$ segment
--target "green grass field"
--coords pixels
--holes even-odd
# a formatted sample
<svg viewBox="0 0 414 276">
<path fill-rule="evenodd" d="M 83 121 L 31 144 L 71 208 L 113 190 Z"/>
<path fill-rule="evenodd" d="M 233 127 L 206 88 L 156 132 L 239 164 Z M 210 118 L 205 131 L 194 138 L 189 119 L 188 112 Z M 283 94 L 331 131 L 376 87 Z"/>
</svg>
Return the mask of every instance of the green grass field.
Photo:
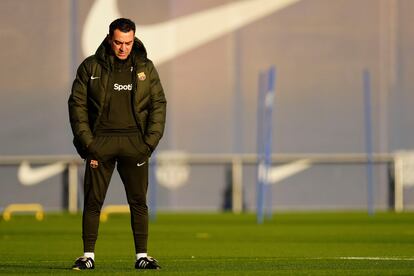
<svg viewBox="0 0 414 276">
<path fill-rule="evenodd" d="M 162 267 L 161 271 L 135 271 L 133 243 L 128 215 L 112 215 L 106 223 L 101 223 L 98 242 L 96 248 L 96 270 L 77 272 L 70 269 L 74 259 L 82 254 L 81 233 L 81 215 L 47 214 L 44 221 L 40 222 L 28 215 L 17 215 L 12 217 L 11 221 L 0 221 L 0 274 L 72 275 L 78 273 L 91 273 L 95 275 L 130 275 L 138 273 L 160 273 L 166 275 L 414 275 L 414 213 L 377 213 L 373 216 L 362 213 L 290 213 L 274 214 L 273 220 L 257 226 L 254 214 L 233 215 L 229 214 L 159 214 L 156 221 L 150 224 L 149 254 L 158 259 Z"/>
</svg>

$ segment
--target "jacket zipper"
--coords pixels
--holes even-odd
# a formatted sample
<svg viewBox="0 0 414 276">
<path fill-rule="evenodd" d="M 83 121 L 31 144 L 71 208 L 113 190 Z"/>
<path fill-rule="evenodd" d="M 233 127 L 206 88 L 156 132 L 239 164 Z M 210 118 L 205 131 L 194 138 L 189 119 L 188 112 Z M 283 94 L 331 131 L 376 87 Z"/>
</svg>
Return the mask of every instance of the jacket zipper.
<svg viewBox="0 0 414 276">
<path fill-rule="evenodd" d="M 100 65 L 102 66 L 102 70 L 106 70 L 108 73 L 107 75 L 108 77 L 106 85 L 104 87 L 104 93 L 105 93 L 103 105 L 102 110 L 101 108 L 100 113 L 97 118 L 95 123 L 93 131 L 92 130 L 93 136 L 101 119 L 103 112 L 108 105 L 108 104 L 110 100 L 108 97 L 108 89 L 109 85 L 111 82 L 111 76 L 113 72 L 112 68 L 109 68 L 111 67 Z"/>
<path fill-rule="evenodd" d="M 135 104 L 137 97 L 137 93 L 138 93 L 137 89 L 136 72 L 136 65 L 135 63 L 132 72 L 132 88 L 133 86 L 131 97 L 131 102 L 134 119 L 138 129 L 140 129 L 139 130 L 141 134 L 143 140 L 144 138 L 144 132 L 138 118 L 137 117 L 137 112 Z"/>
</svg>

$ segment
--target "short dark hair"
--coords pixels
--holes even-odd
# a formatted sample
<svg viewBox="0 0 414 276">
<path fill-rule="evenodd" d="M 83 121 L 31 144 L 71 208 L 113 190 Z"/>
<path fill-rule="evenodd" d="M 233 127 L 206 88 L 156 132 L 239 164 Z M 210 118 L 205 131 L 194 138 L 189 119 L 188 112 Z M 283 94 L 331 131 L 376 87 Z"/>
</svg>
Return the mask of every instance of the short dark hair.
<svg viewBox="0 0 414 276">
<path fill-rule="evenodd" d="M 136 27 L 135 24 L 132 20 L 125 18 L 118 18 L 111 23 L 109 27 L 109 34 L 112 39 L 115 30 L 117 29 L 121 31 L 126 33 L 132 30 L 135 34 Z"/>
</svg>

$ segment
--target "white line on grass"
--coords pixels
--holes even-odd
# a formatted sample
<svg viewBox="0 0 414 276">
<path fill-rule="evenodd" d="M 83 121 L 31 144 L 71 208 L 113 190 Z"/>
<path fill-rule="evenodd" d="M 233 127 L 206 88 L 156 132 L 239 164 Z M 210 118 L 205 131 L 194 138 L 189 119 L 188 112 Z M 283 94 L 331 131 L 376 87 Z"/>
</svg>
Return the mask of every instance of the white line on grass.
<svg viewBox="0 0 414 276">
<path fill-rule="evenodd" d="M 367 260 L 386 261 L 414 261 L 414 257 L 402 256 L 381 257 L 375 256 L 369 256 L 363 257 L 359 256 L 348 256 L 346 257 L 315 257 L 305 258 L 303 259 L 316 260 Z"/>
<path fill-rule="evenodd" d="M 377 260 L 394 261 L 414 261 L 414 258 L 412 257 L 340 257 L 336 259 L 351 260 Z"/>
<path fill-rule="evenodd" d="M 385 261 L 414 261 L 414 257 L 410 256 L 401 256 L 381 257 L 375 256 L 377 257 L 369 256 L 365 257 L 351 256 L 345 257 L 290 257 L 292 258 L 286 257 L 278 257 L 270 258 L 266 257 L 262 258 L 254 258 L 257 260 L 273 261 L 288 260 L 294 261 L 301 260 L 362 260 Z M 194 262 L 196 258 L 198 262 L 203 261 L 211 261 L 212 258 L 191 256 L 187 257 L 176 259 L 177 262 L 188 261 Z M 37 261 L 26 261 L 26 263 L 64 263 L 68 260 L 63 261 L 53 260 L 41 260 Z M 16 261 L 12 260 L 10 261 L 6 261 L 5 264 L 10 264 L 21 263 L 21 261 L 16 260 Z M 129 260 L 115 260 L 115 262 L 119 262 L 121 263 L 125 262 L 129 262 Z M 230 260 L 237 259 L 239 258 L 224 258 Z M 220 259 L 224 259 L 221 256 Z"/>
</svg>

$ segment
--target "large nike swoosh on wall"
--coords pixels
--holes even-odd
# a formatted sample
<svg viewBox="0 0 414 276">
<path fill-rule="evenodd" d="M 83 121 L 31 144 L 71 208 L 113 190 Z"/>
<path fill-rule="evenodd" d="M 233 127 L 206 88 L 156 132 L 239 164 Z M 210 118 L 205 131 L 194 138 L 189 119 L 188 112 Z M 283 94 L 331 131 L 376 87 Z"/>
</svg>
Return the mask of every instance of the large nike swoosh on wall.
<svg viewBox="0 0 414 276">
<path fill-rule="evenodd" d="M 64 162 L 57 162 L 52 164 L 34 168 L 31 167 L 29 162 L 23 161 L 20 165 L 18 172 L 18 178 L 21 183 L 26 186 L 31 186 L 39 183 L 53 176 L 62 172 L 67 168 Z"/>
<path fill-rule="evenodd" d="M 274 184 L 299 173 L 311 167 L 312 165 L 311 161 L 307 159 L 302 159 L 291 163 L 274 167 L 269 170 L 268 179 L 269 184 Z"/>
<path fill-rule="evenodd" d="M 266 176 L 267 178 L 268 184 L 274 184 L 280 182 L 309 168 L 312 166 L 312 162 L 308 159 L 301 159 L 301 160 L 278 166 L 269 168 L 267 174 L 263 164 L 259 164 L 259 176 L 262 180 L 266 180 Z"/>
<path fill-rule="evenodd" d="M 161 64 L 197 47 L 273 13 L 301 0 L 246 0 L 244 1 L 238 1 L 207 10 L 176 18 L 163 22 L 155 24 L 141 26 L 137 25 L 137 36 L 141 38 L 148 49 L 149 49 L 150 57 L 156 64 Z M 88 56 L 94 53 L 97 47 L 106 35 L 109 23 L 115 19 L 121 17 L 117 4 L 117 0 L 96 0 L 91 9 L 86 20 L 82 37 L 82 48 L 84 56 Z"/>
</svg>

